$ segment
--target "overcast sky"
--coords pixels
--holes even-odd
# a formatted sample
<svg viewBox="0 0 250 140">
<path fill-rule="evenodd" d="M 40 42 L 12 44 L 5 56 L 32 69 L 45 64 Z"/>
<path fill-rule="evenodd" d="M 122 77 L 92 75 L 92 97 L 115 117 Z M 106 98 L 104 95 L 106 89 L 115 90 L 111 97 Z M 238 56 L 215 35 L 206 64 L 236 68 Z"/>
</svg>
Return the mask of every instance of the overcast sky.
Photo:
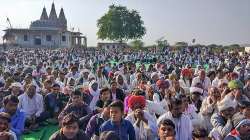
<svg viewBox="0 0 250 140">
<path fill-rule="evenodd" d="M 221 44 L 230 44 L 237 43 L 241 44 L 250 43 L 250 0 L 54 0 L 58 15 L 61 7 L 63 7 L 68 23 L 68 27 L 74 27 L 77 31 L 79 29 L 88 39 L 88 45 L 92 46 L 96 46 L 96 43 L 102 41 L 97 39 L 96 33 L 97 31 L 96 22 L 108 9 L 109 5 L 113 4 L 119 4 L 125 6 L 130 9 L 135 9 L 140 13 L 147 29 L 147 33 L 142 40 L 148 45 L 154 44 L 156 40 L 164 36 L 171 44 L 175 43 L 177 41 L 182 41 L 191 42 L 192 38 L 196 38 L 197 43 L 204 44 L 210 44 L 214 43 Z M 6 17 L 9 17 L 13 27 L 24 28 L 28 28 L 31 21 L 39 19 L 42 12 L 42 8 L 45 6 L 49 15 L 53 0 L 0 0 L 0 30 L 5 29 L 7 25 L 6 21 Z M 0 31 L 0 36 L 2 36 L 4 32 Z"/>
</svg>

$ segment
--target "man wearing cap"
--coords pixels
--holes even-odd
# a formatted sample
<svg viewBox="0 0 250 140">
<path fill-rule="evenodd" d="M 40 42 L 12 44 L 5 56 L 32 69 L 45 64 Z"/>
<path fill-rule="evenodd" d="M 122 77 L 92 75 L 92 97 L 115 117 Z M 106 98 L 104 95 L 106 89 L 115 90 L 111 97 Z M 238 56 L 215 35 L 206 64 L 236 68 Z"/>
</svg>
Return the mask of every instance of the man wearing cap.
<svg viewBox="0 0 250 140">
<path fill-rule="evenodd" d="M 208 131 L 212 130 L 212 126 L 210 121 L 213 114 L 218 112 L 217 104 L 220 100 L 220 93 L 218 89 L 219 88 L 213 87 L 211 87 L 209 91 L 209 93 L 208 97 L 207 97 L 203 100 L 202 105 L 200 109 L 200 115 L 202 118 L 205 126 Z"/>
<path fill-rule="evenodd" d="M 225 137 L 224 140 L 249 140 L 250 138 L 250 119 L 245 119 L 241 121 L 240 121 L 236 127 L 228 134 L 229 135 Z"/>
<path fill-rule="evenodd" d="M 91 72 L 87 69 L 83 69 L 80 73 L 81 77 L 80 75 L 80 78 L 77 79 L 77 82 L 78 84 L 82 84 L 86 82 L 90 82 L 88 81 L 88 77 L 90 73 Z"/>
<path fill-rule="evenodd" d="M 233 80 L 228 83 L 228 87 L 231 91 L 230 93 L 225 96 L 225 98 L 229 98 L 235 101 L 235 102 L 239 102 L 244 100 L 249 101 L 248 97 L 243 94 L 243 83 L 241 81 L 237 80 Z"/>
<path fill-rule="evenodd" d="M 212 115 L 211 119 L 211 123 L 213 127 L 213 128 L 212 132 L 216 132 L 222 137 L 224 137 L 228 135 L 232 129 L 233 127 L 232 117 L 233 117 L 235 110 L 236 104 L 233 100 L 225 98 L 224 99 L 220 101 L 217 105 L 219 112 Z"/>
</svg>

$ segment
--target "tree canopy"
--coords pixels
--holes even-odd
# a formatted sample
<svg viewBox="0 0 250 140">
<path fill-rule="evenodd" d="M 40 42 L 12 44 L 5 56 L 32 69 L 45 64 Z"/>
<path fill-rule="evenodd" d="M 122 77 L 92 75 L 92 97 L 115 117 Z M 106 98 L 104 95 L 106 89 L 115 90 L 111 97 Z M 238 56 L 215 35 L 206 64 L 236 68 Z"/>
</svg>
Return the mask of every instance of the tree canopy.
<svg viewBox="0 0 250 140">
<path fill-rule="evenodd" d="M 144 45 L 144 42 L 140 40 L 135 40 L 129 43 L 132 48 L 136 50 L 139 50 L 143 49 Z"/>
<path fill-rule="evenodd" d="M 97 21 L 97 27 L 99 28 L 97 34 L 98 38 L 103 40 L 105 39 L 115 41 L 120 41 L 120 42 L 131 39 L 137 39 L 141 38 L 145 35 L 146 31 L 146 28 L 144 27 L 144 23 L 141 19 L 141 17 L 137 11 L 135 10 L 128 10 L 126 7 L 122 6 L 111 5 L 108 12 Z"/>
</svg>

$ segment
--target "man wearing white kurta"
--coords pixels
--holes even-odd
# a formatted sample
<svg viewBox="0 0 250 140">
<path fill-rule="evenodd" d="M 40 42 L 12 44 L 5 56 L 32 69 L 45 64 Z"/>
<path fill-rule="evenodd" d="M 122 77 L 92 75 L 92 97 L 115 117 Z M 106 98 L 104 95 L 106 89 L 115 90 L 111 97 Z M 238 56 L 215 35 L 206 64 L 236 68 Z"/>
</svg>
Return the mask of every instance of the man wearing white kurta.
<svg viewBox="0 0 250 140">
<path fill-rule="evenodd" d="M 169 111 L 158 118 L 157 123 L 158 125 L 162 120 L 167 119 L 169 119 L 173 121 L 175 125 L 176 136 L 176 140 L 192 140 L 192 131 L 193 129 L 191 120 L 186 115 L 182 114 L 182 101 L 179 99 L 177 99 L 173 98 L 175 99 L 170 99 L 169 106 L 170 111 Z"/>
</svg>

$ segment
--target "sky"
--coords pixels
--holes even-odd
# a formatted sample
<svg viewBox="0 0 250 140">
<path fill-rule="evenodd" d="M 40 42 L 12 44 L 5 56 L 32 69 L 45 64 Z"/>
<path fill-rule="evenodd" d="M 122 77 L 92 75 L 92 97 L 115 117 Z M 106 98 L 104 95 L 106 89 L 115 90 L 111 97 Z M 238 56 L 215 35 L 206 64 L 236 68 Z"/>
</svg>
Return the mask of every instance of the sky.
<svg viewBox="0 0 250 140">
<path fill-rule="evenodd" d="M 153 45 L 159 38 L 164 37 L 171 44 L 180 41 L 191 43 L 192 39 L 195 38 L 197 43 L 202 44 L 219 44 L 223 45 L 236 44 L 250 44 L 250 0 L 0 0 L 0 37 L 4 34 L 3 30 L 7 27 L 6 16 L 10 19 L 12 26 L 18 28 L 28 28 L 31 22 L 40 18 L 42 11 L 42 9 L 45 5 L 48 15 L 50 11 L 52 2 L 54 1 L 58 16 L 61 8 L 63 6 L 68 23 L 68 28 L 74 27 L 78 32 L 78 28 L 88 39 L 88 46 L 96 46 L 97 42 L 109 42 L 107 41 L 98 40 L 96 34 L 98 29 L 96 25 L 99 18 L 105 14 L 108 10 L 109 5 L 113 4 L 125 6 L 129 9 L 136 9 L 140 14 L 147 30 L 146 34 L 142 39 L 146 45 Z"/>
</svg>

